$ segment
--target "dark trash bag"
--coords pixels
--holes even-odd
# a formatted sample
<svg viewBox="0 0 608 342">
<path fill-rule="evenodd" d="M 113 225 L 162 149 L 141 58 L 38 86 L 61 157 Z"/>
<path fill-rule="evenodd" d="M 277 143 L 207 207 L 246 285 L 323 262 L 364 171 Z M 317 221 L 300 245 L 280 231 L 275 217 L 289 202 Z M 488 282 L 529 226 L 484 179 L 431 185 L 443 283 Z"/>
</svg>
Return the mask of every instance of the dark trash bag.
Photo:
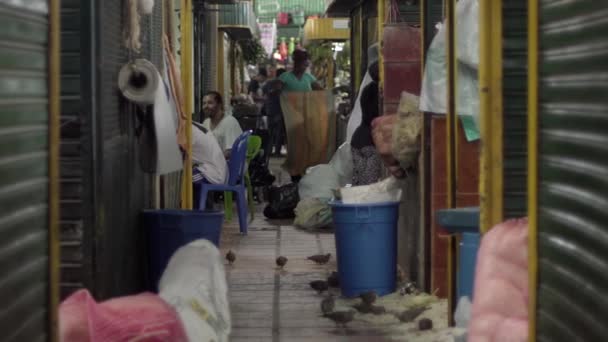
<svg viewBox="0 0 608 342">
<path fill-rule="evenodd" d="M 253 187 L 268 187 L 272 185 L 275 181 L 275 177 L 271 174 L 267 164 L 266 159 L 262 154 L 258 154 L 249 164 L 249 171 L 251 182 Z"/>
<path fill-rule="evenodd" d="M 265 216 L 270 219 L 286 219 L 295 217 L 294 209 L 295 209 L 299 201 L 298 186 L 294 182 L 280 187 L 272 187 L 269 191 L 269 203 L 264 212 Z"/>
</svg>

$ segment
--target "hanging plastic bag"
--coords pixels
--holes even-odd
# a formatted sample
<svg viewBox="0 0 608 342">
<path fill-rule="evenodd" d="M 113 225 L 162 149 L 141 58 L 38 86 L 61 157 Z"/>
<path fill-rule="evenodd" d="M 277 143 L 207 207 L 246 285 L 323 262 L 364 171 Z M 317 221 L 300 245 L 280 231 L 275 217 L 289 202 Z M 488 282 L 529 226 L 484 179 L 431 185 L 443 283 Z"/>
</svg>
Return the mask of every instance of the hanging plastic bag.
<svg viewBox="0 0 608 342">
<path fill-rule="evenodd" d="M 340 146 L 330 161 L 329 164 L 333 169 L 336 173 L 338 177 L 338 181 L 340 186 L 344 186 L 352 182 L 353 174 L 353 164 L 351 147 L 350 142 L 346 142 Z"/>
<path fill-rule="evenodd" d="M 447 113 L 447 108 L 446 104 L 447 96 L 447 61 L 445 43 L 446 45 L 446 34 L 443 23 L 441 24 L 427 51 L 426 61 L 421 90 L 420 103 L 420 110 L 425 112 L 440 113 Z"/>
<path fill-rule="evenodd" d="M 478 78 L 479 52 L 478 0 L 462 0 L 457 2 L 456 9 L 456 30 L 457 76 L 456 108 L 458 115 L 468 115 L 472 116 L 478 128 L 479 104 Z M 422 86 L 420 101 L 420 111 L 443 114 L 447 113 L 447 68 L 446 43 L 446 30 L 445 23 L 440 25 L 427 53 L 427 57 Z"/>
</svg>

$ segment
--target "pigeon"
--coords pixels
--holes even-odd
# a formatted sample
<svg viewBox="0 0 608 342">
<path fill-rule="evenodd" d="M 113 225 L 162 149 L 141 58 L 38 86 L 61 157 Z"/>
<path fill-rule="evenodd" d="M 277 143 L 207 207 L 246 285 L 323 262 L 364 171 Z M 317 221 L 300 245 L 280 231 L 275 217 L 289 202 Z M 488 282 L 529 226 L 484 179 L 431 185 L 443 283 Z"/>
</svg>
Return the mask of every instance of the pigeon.
<svg viewBox="0 0 608 342">
<path fill-rule="evenodd" d="M 386 310 L 384 306 L 371 306 L 371 313 L 373 313 L 375 315 L 382 315 L 386 314 Z"/>
<path fill-rule="evenodd" d="M 331 257 L 331 255 L 329 252 L 328 254 L 322 255 L 314 255 L 307 258 L 307 259 L 312 261 L 319 265 L 323 265 L 328 263 Z"/>
<path fill-rule="evenodd" d="M 405 311 L 398 315 L 398 317 L 397 317 L 401 322 L 406 323 L 412 322 L 419 316 L 427 310 L 429 309 L 425 307 L 418 307 L 416 308 L 412 308 Z"/>
<path fill-rule="evenodd" d="M 367 306 L 371 306 L 376 300 L 377 296 L 375 292 L 376 291 L 369 291 L 364 293 L 363 292 L 360 296 L 361 299 L 364 305 L 365 303 Z"/>
<path fill-rule="evenodd" d="M 332 272 L 332 274 L 328 277 L 327 281 L 329 286 L 335 288 L 339 288 L 340 286 L 339 276 L 337 272 Z"/>
<path fill-rule="evenodd" d="M 418 323 L 418 327 L 420 331 L 430 330 L 433 329 L 433 322 L 432 320 L 427 318 L 422 318 Z"/>
<path fill-rule="evenodd" d="M 353 306 L 357 311 L 363 314 L 367 314 L 372 312 L 372 306 L 364 303 L 358 303 Z"/>
<path fill-rule="evenodd" d="M 337 325 L 341 325 L 346 328 L 346 324 L 352 321 L 354 318 L 355 313 L 352 311 L 336 311 L 324 315 L 324 317 L 328 318 L 335 322 Z"/>
<path fill-rule="evenodd" d="M 230 249 L 226 255 L 226 260 L 230 263 L 228 264 L 232 265 L 236 259 L 236 257 L 235 253 L 231 250 Z"/>
<path fill-rule="evenodd" d="M 405 281 L 405 273 L 401 267 L 402 266 L 397 265 L 396 280 L 398 285 L 399 284 L 403 284 Z"/>
<path fill-rule="evenodd" d="M 330 296 L 326 298 L 321 302 L 321 311 L 324 313 L 322 314 L 327 314 L 333 312 L 335 305 L 335 301 L 333 297 L 331 296 Z"/>
<path fill-rule="evenodd" d="M 276 259 L 276 263 L 282 270 L 286 264 L 288 260 L 287 258 L 283 256 L 280 256 Z"/>
<path fill-rule="evenodd" d="M 327 282 L 322 280 L 317 280 L 309 283 L 311 288 L 312 288 L 318 292 L 320 294 L 325 291 L 327 291 L 329 287 Z"/>
</svg>

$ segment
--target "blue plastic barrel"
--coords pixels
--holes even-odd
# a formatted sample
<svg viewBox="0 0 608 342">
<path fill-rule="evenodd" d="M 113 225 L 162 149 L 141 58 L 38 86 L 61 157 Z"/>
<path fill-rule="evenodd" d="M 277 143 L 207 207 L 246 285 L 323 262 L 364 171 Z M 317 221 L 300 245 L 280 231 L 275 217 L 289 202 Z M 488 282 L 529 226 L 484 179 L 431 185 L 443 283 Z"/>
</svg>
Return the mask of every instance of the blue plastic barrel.
<svg viewBox="0 0 608 342">
<path fill-rule="evenodd" d="M 457 300 L 464 296 L 468 297 L 472 300 L 473 294 L 477 255 L 480 241 L 479 226 L 479 207 L 470 207 L 468 208 L 463 208 L 439 210 L 436 214 L 438 224 L 453 234 L 460 234 L 461 238 L 458 255 L 458 266 L 456 278 L 456 292 Z"/>
<path fill-rule="evenodd" d="M 339 277 L 342 295 L 346 297 L 355 297 L 368 291 L 374 291 L 380 296 L 389 294 L 394 292 L 396 287 L 397 239 L 397 233 L 399 210 L 399 202 L 364 204 L 344 204 L 340 202 L 330 202 L 336 229 L 335 237 Z"/>
<path fill-rule="evenodd" d="M 477 256 L 480 240 L 480 233 L 462 233 L 461 240 L 459 246 L 459 250 L 457 282 L 457 296 L 458 298 L 466 296 L 471 300 L 473 299 L 473 291 Z"/>
<path fill-rule="evenodd" d="M 201 239 L 207 239 L 219 247 L 220 236 L 224 217 L 223 212 L 215 211 L 177 210 L 147 210 L 143 212 L 143 220 L 144 228 L 148 234 L 149 286 L 150 290 L 157 291 L 158 283 L 171 257 L 179 248 L 193 241 Z"/>
</svg>

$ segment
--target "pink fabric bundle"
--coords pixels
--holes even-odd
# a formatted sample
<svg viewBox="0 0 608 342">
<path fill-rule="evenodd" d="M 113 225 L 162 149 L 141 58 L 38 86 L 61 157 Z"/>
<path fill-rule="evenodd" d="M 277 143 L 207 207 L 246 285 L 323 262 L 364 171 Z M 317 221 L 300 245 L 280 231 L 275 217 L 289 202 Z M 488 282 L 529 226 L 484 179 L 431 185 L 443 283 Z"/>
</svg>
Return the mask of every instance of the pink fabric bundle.
<svg viewBox="0 0 608 342">
<path fill-rule="evenodd" d="M 504 342 L 527 341 L 528 333 L 528 301 L 529 297 L 528 280 L 528 220 L 524 218 L 507 221 L 496 226 L 483 237 L 477 259 L 473 308 L 468 334 L 468 342 Z"/>
<path fill-rule="evenodd" d="M 158 296 L 149 293 L 113 299 L 100 303 L 95 301 L 87 290 L 80 290 L 68 298 L 60 305 L 59 314 L 60 342 L 120 342 L 124 341 L 153 342 L 167 341 L 176 342 L 186 342 L 187 340 L 182 324 L 174 310 Z"/>
</svg>

